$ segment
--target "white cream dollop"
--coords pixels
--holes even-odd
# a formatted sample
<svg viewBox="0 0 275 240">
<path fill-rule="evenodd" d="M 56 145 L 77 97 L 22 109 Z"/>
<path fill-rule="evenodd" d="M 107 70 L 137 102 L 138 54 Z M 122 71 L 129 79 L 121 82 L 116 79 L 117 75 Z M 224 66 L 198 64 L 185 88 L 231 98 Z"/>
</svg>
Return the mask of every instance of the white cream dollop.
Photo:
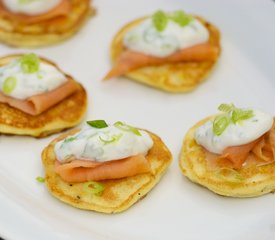
<svg viewBox="0 0 275 240">
<path fill-rule="evenodd" d="M 3 3 L 7 9 L 15 13 L 20 13 L 30 15 L 37 15 L 45 13 L 49 11 L 55 7 L 59 4 L 60 4 L 62 0 L 33 0 L 25 1 L 25 2 L 21 0 L 3 0 Z"/>
<path fill-rule="evenodd" d="M 197 143 L 201 145 L 209 151 L 217 154 L 221 154 L 225 148 L 233 146 L 237 146 L 249 143 L 255 140 L 271 129 L 273 122 L 273 117 L 263 112 L 257 110 L 253 110 L 254 115 L 253 117 L 235 124 L 231 123 L 227 127 L 222 134 L 218 136 L 214 134 L 213 129 L 213 121 L 211 120 L 208 121 L 200 127 L 196 129 L 195 134 L 195 139 Z"/>
<path fill-rule="evenodd" d="M 57 158 L 60 162 L 64 162 L 72 157 L 78 159 L 82 159 L 101 162 L 112 160 L 117 160 L 132 156 L 139 154 L 143 154 L 145 156 L 149 150 L 153 145 L 153 141 L 148 133 L 139 129 L 141 136 L 137 135 L 130 131 L 125 131 L 120 129 L 113 125 L 109 125 L 108 127 L 104 128 L 97 128 L 86 125 L 81 131 L 76 134 L 56 143 L 54 148 Z M 113 139 L 117 139 L 113 141 Z"/>
<path fill-rule="evenodd" d="M 39 70 L 34 73 L 24 73 L 21 67 L 20 60 L 15 60 L 10 63 L 0 68 L 0 91 L 3 92 L 4 84 L 5 80 L 11 77 L 16 78 L 16 84 L 14 89 L 9 93 L 3 93 L 6 95 L 15 98 L 23 100 L 27 99 L 29 97 L 47 92 L 53 90 L 58 87 L 65 83 L 67 80 L 66 76 L 55 67 L 49 64 L 40 61 Z"/>
<path fill-rule="evenodd" d="M 183 27 L 171 20 L 168 20 L 168 23 L 165 29 L 161 33 L 156 29 L 153 23 L 151 18 L 145 20 L 140 24 L 128 32 L 125 36 L 123 42 L 126 47 L 132 50 L 144 53 L 150 55 L 158 57 L 165 57 L 170 55 L 177 51 L 177 50 L 186 48 L 202 43 L 207 42 L 209 38 L 209 32 L 202 23 L 196 19 L 194 19 L 187 25 Z"/>
</svg>

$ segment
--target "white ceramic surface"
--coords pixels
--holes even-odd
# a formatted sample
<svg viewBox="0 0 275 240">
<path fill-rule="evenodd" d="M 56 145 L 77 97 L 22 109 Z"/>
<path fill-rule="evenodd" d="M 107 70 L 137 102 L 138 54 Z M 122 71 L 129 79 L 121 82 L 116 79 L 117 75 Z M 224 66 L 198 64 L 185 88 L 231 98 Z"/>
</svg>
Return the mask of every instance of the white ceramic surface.
<svg viewBox="0 0 275 240">
<path fill-rule="evenodd" d="M 113 215 L 108 215 L 79 210 L 62 203 L 50 195 L 43 184 L 38 183 L 35 178 L 43 175 L 40 157 L 41 150 L 54 136 L 39 140 L 28 137 L 0 136 L 0 236 L 11 239 L 47 240 L 51 239 L 138 240 L 197 239 L 216 240 L 243 239 L 268 240 L 275 239 L 275 195 L 269 194 L 258 198 L 244 199 L 236 199 L 220 197 L 205 189 L 192 183 L 183 177 L 178 167 L 178 158 L 184 134 L 195 122 L 215 112 L 220 103 L 232 102 L 241 107 L 250 106 L 275 114 L 275 67 L 274 63 L 275 51 L 275 2 L 268 0 L 232 0 L 228 1 L 214 0 L 114 0 L 94 0 L 98 11 L 96 15 L 77 36 L 61 45 L 40 49 L 36 52 L 55 61 L 66 71 L 84 84 L 89 93 L 89 110 L 86 119 L 105 119 L 109 122 L 120 120 L 152 131 L 161 136 L 173 153 L 174 161 L 161 181 L 147 196 L 124 213 Z M 109 45 L 112 37 L 122 25 L 137 17 L 149 14 L 157 9 L 174 10 L 180 8 L 203 16 L 217 25 L 222 33 L 222 56 L 213 74 L 192 93 L 175 95 L 162 92 L 122 78 L 104 82 L 100 80 L 110 67 L 108 55 Z M 0 46 L 1 55 L 28 51 Z"/>
</svg>

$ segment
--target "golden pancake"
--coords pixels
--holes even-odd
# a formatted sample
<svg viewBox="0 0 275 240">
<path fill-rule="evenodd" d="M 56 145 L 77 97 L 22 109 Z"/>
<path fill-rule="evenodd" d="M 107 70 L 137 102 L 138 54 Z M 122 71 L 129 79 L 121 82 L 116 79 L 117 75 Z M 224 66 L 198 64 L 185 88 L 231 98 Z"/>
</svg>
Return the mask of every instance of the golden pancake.
<svg viewBox="0 0 275 240">
<path fill-rule="evenodd" d="M 0 103 L 0 134 L 24 135 L 28 135 L 36 137 L 44 137 L 53 133 L 55 133 L 65 129 L 70 128 L 80 123 L 84 116 L 86 112 L 87 106 L 87 95 L 85 90 L 81 84 L 79 84 L 79 90 L 60 102 L 39 115 L 35 116 L 30 115 L 21 111 L 4 103 Z M 8 63 L 12 60 L 20 57 L 22 55 L 11 55 L 0 59 L 0 66 L 6 65 Z M 57 67 L 55 64 L 45 59 L 40 60 L 51 64 Z M 70 75 L 66 75 L 67 78 L 72 78 Z"/>
<path fill-rule="evenodd" d="M 210 119 L 208 118 L 201 121 L 191 128 L 187 133 L 184 140 L 181 152 L 179 163 L 182 173 L 190 179 L 190 180 L 203 186 L 218 194 L 233 197 L 256 197 L 270 192 L 275 189 L 275 162 L 264 166 L 256 166 L 244 167 L 239 170 L 228 171 L 228 169 L 223 169 L 226 171 L 226 175 L 218 170 L 210 170 L 207 166 L 205 158 L 205 153 L 202 146 L 197 144 L 194 138 L 194 133 L 197 128 Z"/>
<path fill-rule="evenodd" d="M 185 92 L 193 90 L 198 84 L 208 76 L 214 67 L 218 59 L 218 58 L 214 61 L 190 62 L 186 62 L 153 66 L 143 67 L 133 71 L 132 71 L 125 75 L 129 78 L 148 85 L 157 88 L 170 92 Z M 145 18 L 141 18 L 129 23 L 125 26 L 117 33 L 112 42 L 111 47 L 111 58 L 114 63 L 118 57 L 122 52 L 125 48 L 123 44 L 123 40 L 125 35 L 128 31 L 142 22 Z M 205 26 L 208 30 L 210 34 L 210 43 L 218 46 L 221 52 L 220 43 L 220 37 L 219 30 L 213 25 L 202 18 L 201 17 L 197 17 Z"/>
<path fill-rule="evenodd" d="M 0 15 L 0 41 L 9 45 L 17 47 L 23 47 L 32 48 L 50 45 L 61 42 L 65 40 L 73 35 L 79 31 L 82 26 L 86 21 L 89 17 L 95 14 L 95 9 L 91 8 L 90 4 L 90 0 L 71 0 L 72 4 L 72 9 L 69 16 L 63 17 L 54 18 L 54 19 L 31 24 L 27 24 L 20 21 L 16 21 L 15 19 L 11 19 Z"/>
<path fill-rule="evenodd" d="M 142 198 L 157 184 L 171 162 L 172 158 L 171 153 L 159 137 L 151 133 L 150 134 L 154 142 L 153 146 L 146 157 L 149 161 L 153 172 L 115 180 L 106 180 L 100 182 L 105 185 L 105 190 L 100 197 L 84 191 L 84 183 L 77 183 L 71 184 L 64 181 L 54 172 L 54 167 L 56 159 L 54 151 L 54 146 L 56 142 L 62 140 L 68 135 L 72 135 L 77 132 L 75 130 L 62 135 L 50 143 L 44 150 L 42 154 L 42 158 L 45 171 L 45 179 L 48 189 L 54 196 L 60 200 L 77 208 L 107 213 L 114 213 L 121 212 L 125 210 Z"/>
</svg>

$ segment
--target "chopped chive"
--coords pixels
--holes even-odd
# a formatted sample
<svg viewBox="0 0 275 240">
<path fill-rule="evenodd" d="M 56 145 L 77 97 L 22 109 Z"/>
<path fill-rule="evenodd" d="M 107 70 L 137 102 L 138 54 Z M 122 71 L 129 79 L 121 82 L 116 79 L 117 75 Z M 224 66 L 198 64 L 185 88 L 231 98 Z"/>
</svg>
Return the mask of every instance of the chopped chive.
<svg viewBox="0 0 275 240">
<path fill-rule="evenodd" d="M 17 83 L 17 79 L 14 77 L 11 76 L 5 79 L 3 84 L 3 88 L 2 90 L 4 94 L 10 94 L 15 88 Z"/>
<path fill-rule="evenodd" d="M 157 31 L 161 32 L 164 31 L 168 23 L 168 18 L 164 12 L 160 10 L 156 12 L 155 12 L 152 17 L 152 20 L 154 25 L 157 30 Z"/>
<path fill-rule="evenodd" d="M 45 178 L 40 176 L 36 177 L 36 180 L 41 183 L 44 183 L 45 182 Z"/>
<path fill-rule="evenodd" d="M 179 11 L 175 11 L 172 15 L 171 13 L 170 18 L 172 20 L 182 27 L 183 27 L 189 24 L 193 19 L 193 17 L 192 16 L 187 14 L 183 11 L 181 10 L 177 10 Z"/>
<path fill-rule="evenodd" d="M 105 189 L 105 186 L 101 183 L 99 183 L 94 181 L 90 181 L 85 183 L 84 182 L 83 189 L 84 191 L 90 193 L 91 193 L 97 196 L 101 196 Z"/>
<path fill-rule="evenodd" d="M 234 124 L 235 124 L 240 121 L 246 120 L 252 118 L 254 115 L 253 110 L 246 110 L 235 107 L 235 105 L 233 104 L 222 104 L 217 108 L 221 111 L 225 113 L 218 116 L 214 119 L 213 126 L 213 130 L 214 134 L 218 136 L 222 134 L 227 127 L 231 122 Z"/>
<path fill-rule="evenodd" d="M 125 124 L 122 122 L 119 121 L 115 123 L 114 126 L 121 130 L 131 132 L 138 136 L 142 136 L 141 135 L 140 131 L 136 128 L 129 125 Z"/>
<path fill-rule="evenodd" d="M 246 110 L 236 109 L 232 111 L 232 115 L 231 118 L 234 124 L 235 124 L 239 121 L 246 120 L 252 118 L 254 115 L 252 110 Z"/>
<path fill-rule="evenodd" d="M 28 4 L 36 1 L 38 0 L 19 0 L 19 4 Z"/>
<path fill-rule="evenodd" d="M 120 135 L 113 135 L 110 140 L 107 140 L 103 138 L 100 136 L 99 137 L 100 140 L 105 144 L 115 143 L 115 142 L 119 141 L 119 140 L 122 136 L 122 134 L 118 134 Z"/>
<path fill-rule="evenodd" d="M 22 71 L 27 74 L 31 74 L 37 72 L 38 72 L 40 65 L 40 61 L 39 57 L 35 54 L 33 53 L 29 53 L 31 54 L 26 54 L 21 57 L 19 61 L 20 61 Z"/>
<path fill-rule="evenodd" d="M 213 123 L 213 131 L 215 135 L 220 136 L 224 131 L 227 127 L 229 125 L 230 121 L 228 117 L 229 116 L 224 115 L 220 115 L 216 117 Z"/>
<path fill-rule="evenodd" d="M 234 108 L 235 110 L 235 108 L 234 104 L 220 104 L 220 107 L 219 105 L 218 110 L 223 111 L 221 112 L 226 112 L 227 113 L 233 110 Z"/>
<path fill-rule="evenodd" d="M 71 142 L 77 139 L 77 137 L 70 137 L 66 138 L 64 142 L 67 143 L 67 142 Z"/>
<path fill-rule="evenodd" d="M 104 128 L 108 127 L 108 124 L 103 120 L 95 120 L 91 121 L 87 121 L 87 124 L 95 128 Z"/>
</svg>

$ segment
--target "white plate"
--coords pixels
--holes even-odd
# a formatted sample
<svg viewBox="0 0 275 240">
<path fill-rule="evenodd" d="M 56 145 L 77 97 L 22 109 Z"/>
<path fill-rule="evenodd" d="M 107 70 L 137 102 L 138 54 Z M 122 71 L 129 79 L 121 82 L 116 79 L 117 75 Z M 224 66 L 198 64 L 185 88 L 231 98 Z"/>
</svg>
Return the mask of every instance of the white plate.
<svg viewBox="0 0 275 240">
<path fill-rule="evenodd" d="M 43 174 L 40 157 L 41 151 L 54 136 L 39 140 L 27 137 L 0 136 L 0 235 L 8 239 L 82 239 L 107 240 L 129 239 L 133 240 L 172 239 L 262 239 L 275 239 L 275 195 L 269 194 L 258 198 L 246 199 L 232 199 L 218 196 L 207 190 L 192 183 L 183 177 L 178 167 L 178 157 L 185 132 L 197 121 L 215 112 L 220 103 L 233 102 L 238 106 L 252 106 L 274 114 L 275 90 L 274 78 L 275 74 L 274 60 L 275 52 L 275 3 L 270 0 L 230 1 L 210 0 L 191 0 L 187 1 L 167 0 L 138 0 L 134 1 L 120 0 L 99 0 L 95 2 L 98 13 L 77 36 L 61 45 L 37 50 L 38 53 L 55 61 L 66 71 L 73 75 L 84 84 L 89 93 L 90 102 L 87 119 L 105 119 L 109 122 L 120 120 L 151 130 L 161 136 L 173 153 L 174 160 L 167 173 L 156 187 L 147 196 L 124 213 L 113 215 L 108 215 L 79 210 L 62 203 L 50 195 L 43 184 L 36 182 L 35 177 Z M 174 10 L 180 8 L 205 17 L 217 25 L 222 33 L 222 55 L 217 67 L 211 76 L 192 93 L 171 95 L 122 78 L 106 82 L 99 81 L 110 67 L 108 55 L 109 45 L 113 35 L 123 25 L 134 18 L 151 13 L 158 9 Z M 23 51 L 1 46 L 0 51 L 2 55 Z"/>
</svg>

